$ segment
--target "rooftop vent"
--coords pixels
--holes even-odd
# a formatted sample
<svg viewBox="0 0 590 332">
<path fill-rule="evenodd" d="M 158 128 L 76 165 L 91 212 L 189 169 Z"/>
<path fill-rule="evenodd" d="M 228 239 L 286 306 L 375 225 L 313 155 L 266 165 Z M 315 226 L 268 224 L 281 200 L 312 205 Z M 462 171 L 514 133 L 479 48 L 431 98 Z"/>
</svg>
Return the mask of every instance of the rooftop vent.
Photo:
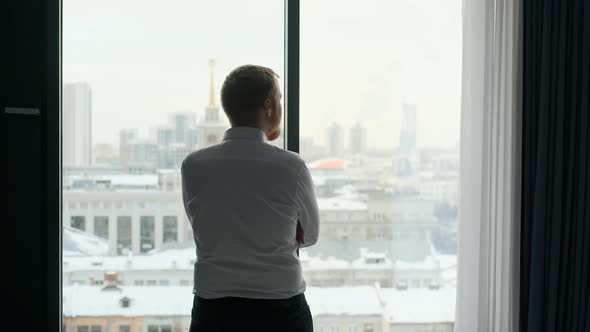
<svg viewBox="0 0 590 332">
<path fill-rule="evenodd" d="M 91 265 L 96 266 L 102 266 L 103 264 L 103 263 L 102 259 L 96 259 L 98 260 L 93 260 L 91 263 Z"/>
<path fill-rule="evenodd" d="M 128 297 L 124 297 L 119 300 L 120 305 L 122 308 L 126 308 L 130 307 L 131 303 L 131 299 Z"/>
</svg>

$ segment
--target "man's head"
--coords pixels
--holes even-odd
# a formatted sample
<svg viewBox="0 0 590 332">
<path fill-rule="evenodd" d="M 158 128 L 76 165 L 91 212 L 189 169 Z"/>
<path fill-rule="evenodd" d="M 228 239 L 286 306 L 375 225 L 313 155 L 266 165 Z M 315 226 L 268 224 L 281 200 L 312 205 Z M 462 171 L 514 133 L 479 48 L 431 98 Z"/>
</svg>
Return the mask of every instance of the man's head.
<svg viewBox="0 0 590 332">
<path fill-rule="evenodd" d="M 282 110 L 280 101 L 282 96 L 277 80 L 279 76 L 272 70 L 265 67 L 253 65 L 244 65 L 235 69 L 226 77 L 221 90 L 221 100 L 222 106 L 232 126 L 246 126 L 259 128 L 265 132 L 269 140 L 275 140 L 280 134 L 280 126 L 282 115 Z"/>
</svg>

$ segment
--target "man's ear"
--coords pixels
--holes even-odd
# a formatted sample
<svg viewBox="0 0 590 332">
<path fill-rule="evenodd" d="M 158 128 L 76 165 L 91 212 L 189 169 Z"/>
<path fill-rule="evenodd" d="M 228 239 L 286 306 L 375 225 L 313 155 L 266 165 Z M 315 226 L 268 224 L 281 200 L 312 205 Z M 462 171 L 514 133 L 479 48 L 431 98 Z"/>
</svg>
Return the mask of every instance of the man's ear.
<svg viewBox="0 0 590 332">
<path fill-rule="evenodd" d="M 268 111 L 272 109 L 272 103 L 270 99 L 271 98 L 267 98 L 264 102 L 264 107 L 265 111 L 270 112 Z"/>
<path fill-rule="evenodd" d="M 272 101 L 271 103 L 270 99 L 266 99 L 264 102 L 263 106 L 265 114 L 267 117 L 271 117 L 272 115 Z"/>
</svg>

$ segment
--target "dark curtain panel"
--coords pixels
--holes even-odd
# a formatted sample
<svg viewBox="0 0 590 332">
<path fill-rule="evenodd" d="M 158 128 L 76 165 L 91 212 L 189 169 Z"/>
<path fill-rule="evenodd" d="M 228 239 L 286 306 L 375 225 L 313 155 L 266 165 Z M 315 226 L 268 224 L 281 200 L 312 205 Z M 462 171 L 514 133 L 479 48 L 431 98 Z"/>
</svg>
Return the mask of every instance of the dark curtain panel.
<svg viewBox="0 0 590 332">
<path fill-rule="evenodd" d="M 522 194 L 521 325 L 522 332 L 568 331 L 590 331 L 590 82 L 590 0 L 524 0 L 523 47 L 523 147 Z"/>
</svg>

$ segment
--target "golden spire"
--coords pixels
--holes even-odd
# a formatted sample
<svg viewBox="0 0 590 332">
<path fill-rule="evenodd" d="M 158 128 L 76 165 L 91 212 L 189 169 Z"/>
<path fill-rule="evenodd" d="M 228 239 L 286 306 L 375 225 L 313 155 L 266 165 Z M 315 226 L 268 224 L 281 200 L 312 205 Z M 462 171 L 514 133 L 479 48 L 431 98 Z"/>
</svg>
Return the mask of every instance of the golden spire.
<svg viewBox="0 0 590 332">
<path fill-rule="evenodd" d="M 214 68 L 215 62 L 214 58 L 209 60 L 210 74 L 210 83 L 209 102 L 209 107 L 214 109 L 215 105 L 215 98 L 214 79 Z"/>
</svg>

